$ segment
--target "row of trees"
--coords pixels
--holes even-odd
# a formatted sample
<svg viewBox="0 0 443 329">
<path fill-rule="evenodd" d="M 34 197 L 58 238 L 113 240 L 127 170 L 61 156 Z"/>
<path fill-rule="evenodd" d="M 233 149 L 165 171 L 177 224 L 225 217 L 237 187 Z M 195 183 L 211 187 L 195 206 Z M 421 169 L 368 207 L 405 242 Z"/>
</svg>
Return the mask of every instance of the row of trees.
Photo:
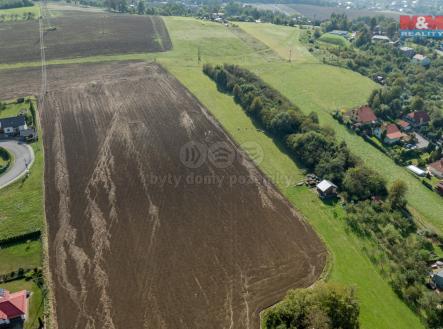
<svg viewBox="0 0 443 329">
<path fill-rule="evenodd" d="M 34 20 L 36 17 L 35 13 L 31 12 L 26 12 L 21 14 L 1 14 L 0 17 L 0 22 L 14 21 L 23 20 Z"/>
<path fill-rule="evenodd" d="M 0 9 L 8 9 L 24 7 L 34 6 L 34 3 L 30 0 L 1 0 L 0 3 Z"/>
<path fill-rule="evenodd" d="M 283 329 L 287 328 L 308 329 L 359 329 L 359 323 L 358 318 L 360 309 L 356 298 L 354 289 L 340 285 L 326 284 L 319 284 L 314 287 L 309 289 L 299 289 L 290 291 L 283 301 L 264 313 L 264 320 L 265 328 L 270 329 Z"/>
<path fill-rule="evenodd" d="M 304 115 L 297 106 L 293 105 L 279 93 L 267 85 L 255 75 L 248 71 L 237 66 L 226 64 L 222 66 L 205 65 L 203 71 L 216 82 L 219 89 L 233 95 L 236 102 L 240 104 L 245 111 L 269 132 L 278 138 L 286 145 L 289 152 L 294 155 L 310 170 L 314 172 L 319 176 L 332 181 L 340 187 L 347 198 L 351 200 L 362 200 L 367 199 L 375 195 L 383 197 L 387 194 L 385 182 L 379 174 L 365 167 L 359 159 L 351 153 L 344 142 L 338 143 L 332 130 L 320 126 L 316 114 Z"/>
</svg>

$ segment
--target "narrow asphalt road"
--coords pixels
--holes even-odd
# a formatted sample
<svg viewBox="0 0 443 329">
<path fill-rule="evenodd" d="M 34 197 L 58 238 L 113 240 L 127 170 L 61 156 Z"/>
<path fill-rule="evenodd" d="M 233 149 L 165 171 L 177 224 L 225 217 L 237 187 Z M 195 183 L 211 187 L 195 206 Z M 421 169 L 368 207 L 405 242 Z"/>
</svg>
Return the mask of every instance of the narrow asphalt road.
<svg viewBox="0 0 443 329">
<path fill-rule="evenodd" d="M 28 145 L 26 143 L 14 140 L 0 140 L 0 147 L 7 149 L 10 153 L 14 155 L 14 160 L 10 168 L 4 173 L 0 177 L 0 189 L 1 189 L 11 184 L 26 174 L 27 169 L 31 166 L 34 161 L 35 156 L 32 148 Z"/>
</svg>

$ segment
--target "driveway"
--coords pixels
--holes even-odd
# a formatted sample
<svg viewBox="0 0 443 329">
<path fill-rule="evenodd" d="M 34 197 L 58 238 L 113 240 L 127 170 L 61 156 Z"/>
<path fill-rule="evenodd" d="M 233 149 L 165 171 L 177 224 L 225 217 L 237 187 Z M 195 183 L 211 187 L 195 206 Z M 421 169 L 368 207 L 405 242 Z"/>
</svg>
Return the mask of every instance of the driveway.
<svg viewBox="0 0 443 329">
<path fill-rule="evenodd" d="M 0 189 L 1 189 L 11 184 L 20 178 L 25 175 L 29 167 L 33 164 L 35 156 L 33 151 L 31 147 L 25 143 L 20 141 L 12 140 L 0 140 L 0 147 L 7 149 L 10 153 L 14 155 L 14 160 L 10 168 L 4 174 L 0 175 Z"/>
</svg>

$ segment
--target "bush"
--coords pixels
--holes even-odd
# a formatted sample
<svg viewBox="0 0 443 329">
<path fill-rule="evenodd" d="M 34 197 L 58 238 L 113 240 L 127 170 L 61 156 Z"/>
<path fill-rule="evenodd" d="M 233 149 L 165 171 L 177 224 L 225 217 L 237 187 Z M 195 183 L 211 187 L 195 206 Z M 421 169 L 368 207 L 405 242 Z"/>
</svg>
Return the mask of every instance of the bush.
<svg viewBox="0 0 443 329">
<path fill-rule="evenodd" d="M 319 284 L 313 288 L 301 289 L 290 291 L 283 301 L 276 306 L 266 311 L 264 315 L 265 329 L 276 329 L 295 328 L 299 329 L 318 328 L 338 328 L 355 329 L 359 328 L 358 315 L 359 317 L 359 306 L 355 294 L 354 289 L 340 285 L 330 284 Z"/>
</svg>

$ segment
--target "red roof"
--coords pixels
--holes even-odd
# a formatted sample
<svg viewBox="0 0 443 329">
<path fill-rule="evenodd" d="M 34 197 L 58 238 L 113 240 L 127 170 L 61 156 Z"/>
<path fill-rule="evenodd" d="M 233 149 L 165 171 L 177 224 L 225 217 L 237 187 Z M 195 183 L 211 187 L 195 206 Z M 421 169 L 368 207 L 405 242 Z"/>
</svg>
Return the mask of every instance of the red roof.
<svg viewBox="0 0 443 329">
<path fill-rule="evenodd" d="M 423 111 L 415 111 L 417 112 L 412 112 L 407 115 L 408 118 L 416 122 L 417 123 L 426 123 L 430 121 L 430 118 L 427 112 Z"/>
<path fill-rule="evenodd" d="M 28 308 L 27 291 L 25 290 L 14 293 L 10 293 L 4 289 L 1 296 L 0 294 L 0 320 L 5 320 L 9 319 L 10 320 L 19 317 L 27 315 Z"/>
<path fill-rule="evenodd" d="M 403 137 L 403 134 L 395 124 L 389 124 L 385 126 L 384 125 L 383 130 L 386 131 L 386 137 L 389 139 L 399 139 Z"/>
<path fill-rule="evenodd" d="M 402 120 L 398 120 L 397 123 L 397 124 L 403 128 L 406 128 L 410 126 L 410 124 L 406 121 Z"/>
<path fill-rule="evenodd" d="M 369 106 L 363 106 L 355 110 L 355 114 L 358 122 L 363 123 L 370 123 L 377 120 L 377 117 Z"/>
<path fill-rule="evenodd" d="M 440 172 L 443 173 L 443 158 L 435 162 L 430 164 L 429 167 L 431 167 L 435 170 Z"/>
</svg>

